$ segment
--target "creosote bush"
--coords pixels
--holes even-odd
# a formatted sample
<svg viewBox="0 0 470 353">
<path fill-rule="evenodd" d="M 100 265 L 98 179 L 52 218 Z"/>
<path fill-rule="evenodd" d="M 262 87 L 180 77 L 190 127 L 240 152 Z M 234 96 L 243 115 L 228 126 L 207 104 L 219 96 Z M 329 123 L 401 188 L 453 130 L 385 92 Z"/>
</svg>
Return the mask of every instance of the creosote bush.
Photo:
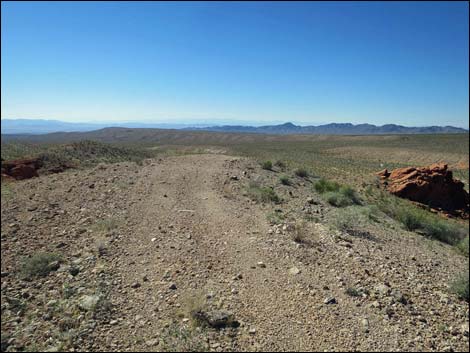
<svg viewBox="0 0 470 353">
<path fill-rule="evenodd" d="M 21 277 L 25 279 L 31 279 L 35 277 L 42 277 L 46 276 L 51 272 L 58 269 L 57 263 L 61 261 L 61 257 L 57 254 L 53 253 L 47 253 L 38 253 L 28 258 L 24 258 L 21 263 L 20 272 Z"/>
<path fill-rule="evenodd" d="M 272 170 L 273 166 L 272 162 L 269 160 L 267 161 L 263 161 L 261 165 L 262 169 L 268 170 Z"/>
<path fill-rule="evenodd" d="M 309 174 L 307 170 L 304 168 L 299 168 L 294 171 L 294 172 L 296 176 L 303 178 L 307 178 Z"/>
</svg>

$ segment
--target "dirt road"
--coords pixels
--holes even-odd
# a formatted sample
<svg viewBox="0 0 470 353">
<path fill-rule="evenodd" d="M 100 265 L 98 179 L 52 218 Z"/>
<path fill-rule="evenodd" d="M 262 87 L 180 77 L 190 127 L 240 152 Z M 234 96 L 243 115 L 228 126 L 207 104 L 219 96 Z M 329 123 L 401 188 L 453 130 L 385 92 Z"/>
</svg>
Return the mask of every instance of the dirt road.
<svg viewBox="0 0 470 353">
<path fill-rule="evenodd" d="M 109 318 L 95 325 L 89 350 L 174 350 L 178 349 L 251 350 L 408 350 L 465 349 L 468 345 L 468 305 L 446 296 L 446 302 L 442 301 L 449 278 L 456 268 L 464 268 L 465 260 L 458 256 L 449 256 L 451 249 L 443 246 L 425 246 L 420 236 L 388 229 L 370 239 L 356 238 L 343 240 L 320 221 L 309 223 L 310 245 L 293 242 L 287 226 L 272 227 L 267 219 L 267 214 L 295 212 L 305 209 L 306 198 L 321 218 L 327 207 L 306 182 L 298 181 L 291 187 L 284 186 L 279 191 L 287 201 L 280 205 L 258 204 L 243 195 L 246 185 L 252 180 L 277 181 L 276 173 L 262 170 L 254 161 L 217 154 L 175 156 L 151 161 L 143 166 L 129 165 L 96 168 L 92 173 L 80 172 L 73 176 L 57 175 L 55 182 L 60 186 L 48 194 L 48 200 L 60 199 L 64 208 L 100 218 L 112 216 L 121 221 L 106 239 L 106 252 L 74 279 L 84 281 L 102 276 L 107 282 L 113 309 Z M 199 304 L 209 311 L 223 310 L 231 313 L 240 326 L 221 330 L 193 327 L 188 312 Z M 93 247 L 91 241 L 80 240 L 97 234 L 89 232 L 74 238 L 67 252 Z M 66 183 L 76 186 L 77 197 L 64 198 Z M 30 181 L 29 187 L 38 195 L 45 185 Z M 112 185 L 127 184 L 119 189 L 110 189 L 107 179 L 113 176 Z M 2 260 L 2 273 L 14 260 Z M 79 222 L 88 217 L 71 217 L 67 222 Z M 440 329 L 439 325 L 453 326 L 449 332 Z M 365 289 L 352 294 L 347 288 Z M 21 209 L 26 198 L 16 201 Z M 439 265 L 440 273 L 431 272 Z"/>
</svg>

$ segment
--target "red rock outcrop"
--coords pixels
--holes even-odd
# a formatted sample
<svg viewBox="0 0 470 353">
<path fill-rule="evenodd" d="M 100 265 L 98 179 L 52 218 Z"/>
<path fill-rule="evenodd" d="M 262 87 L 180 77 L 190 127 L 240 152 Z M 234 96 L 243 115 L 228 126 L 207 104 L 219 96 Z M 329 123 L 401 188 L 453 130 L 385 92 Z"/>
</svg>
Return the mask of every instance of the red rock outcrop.
<svg viewBox="0 0 470 353">
<path fill-rule="evenodd" d="M 469 194 L 464 188 L 464 184 L 460 181 L 453 178 L 452 171 L 448 170 L 447 164 L 440 163 L 425 167 L 416 168 L 412 167 L 400 168 L 390 171 L 384 170 L 377 173 L 388 191 L 397 196 L 428 205 L 433 208 L 440 209 L 451 213 L 468 214 L 469 210 Z"/>
<path fill-rule="evenodd" d="M 18 180 L 26 179 L 39 176 L 38 174 L 38 170 L 42 165 L 41 160 L 37 159 L 23 159 L 7 161 L 2 160 L 1 165 L 1 174 L 2 178 L 12 178 Z"/>
</svg>

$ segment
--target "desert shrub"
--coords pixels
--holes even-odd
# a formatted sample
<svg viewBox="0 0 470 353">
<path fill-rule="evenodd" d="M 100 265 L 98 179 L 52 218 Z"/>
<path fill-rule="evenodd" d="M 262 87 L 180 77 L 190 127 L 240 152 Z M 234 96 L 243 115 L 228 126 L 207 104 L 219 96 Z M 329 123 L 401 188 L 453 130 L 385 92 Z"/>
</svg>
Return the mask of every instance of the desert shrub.
<svg viewBox="0 0 470 353">
<path fill-rule="evenodd" d="M 286 165 L 283 161 L 279 160 L 277 160 L 274 164 L 274 165 L 282 170 L 285 170 L 286 169 Z"/>
<path fill-rule="evenodd" d="M 271 225 L 279 224 L 283 222 L 285 220 L 285 216 L 281 213 L 277 212 L 272 212 L 267 215 L 267 219 Z"/>
<path fill-rule="evenodd" d="M 457 244 L 457 247 L 460 252 L 464 255 L 468 257 L 469 255 L 469 236 L 467 235 L 464 239 Z"/>
<path fill-rule="evenodd" d="M 362 296 L 362 292 L 359 290 L 353 287 L 348 287 L 345 292 L 348 295 L 354 297 L 358 297 Z"/>
<path fill-rule="evenodd" d="M 359 206 L 352 206 L 344 208 L 336 209 L 333 214 L 332 222 L 331 223 L 335 229 L 353 236 L 363 236 L 367 234 L 366 227 L 369 223 L 369 212 L 367 208 Z"/>
<path fill-rule="evenodd" d="M 248 196 L 252 199 L 256 201 L 265 203 L 268 202 L 278 203 L 282 200 L 280 198 L 272 188 L 268 187 L 262 187 L 255 183 L 250 183 L 250 184 L 247 190 L 248 194 Z"/>
<path fill-rule="evenodd" d="M 269 160 L 262 162 L 261 165 L 262 169 L 268 170 L 272 170 L 272 168 L 273 166 L 271 161 Z"/>
<path fill-rule="evenodd" d="M 323 178 L 322 178 L 314 184 L 314 187 L 316 191 L 322 194 L 322 193 L 329 192 L 335 192 L 339 191 L 340 187 L 340 185 L 336 182 L 329 181 Z"/>
<path fill-rule="evenodd" d="M 97 232 L 104 233 L 110 232 L 115 229 L 119 227 L 119 221 L 115 218 L 109 218 L 105 219 L 101 219 L 96 222 L 93 226 L 93 230 Z"/>
<path fill-rule="evenodd" d="M 469 272 L 468 270 L 461 273 L 454 279 L 450 285 L 450 289 L 452 293 L 456 294 L 459 298 L 464 300 L 469 301 Z"/>
<path fill-rule="evenodd" d="M 21 263 L 20 273 L 21 277 L 26 279 L 30 279 L 34 277 L 42 277 L 46 276 L 51 272 L 57 269 L 56 263 L 61 261 L 61 257 L 57 254 L 53 253 L 37 253 L 31 257 L 23 259 Z"/>
<path fill-rule="evenodd" d="M 299 221 L 295 223 L 295 224 L 291 234 L 292 234 L 292 238 L 296 243 L 303 244 L 309 244 L 310 242 L 309 231 L 306 222 L 302 221 Z"/>
<path fill-rule="evenodd" d="M 13 192 L 10 183 L 6 181 L 2 180 L 1 183 L 1 199 L 5 200 L 10 199 L 11 199 L 14 193 Z"/>
<path fill-rule="evenodd" d="M 291 182 L 288 176 L 284 175 L 279 178 L 279 179 L 281 183 L 281 184 L 289 186 L 290 184 L 291 186 Z"/>
<path fill-rule="evenodd" d="M 438 215 L 433 214 L 426 210 L 418 207 L 406 200 L 400 199 L 392 195 L 381 193 L 375 202 L 379 209 L 387 215 L 403 224 L 406 229 L 412 231 L 419 230 L 426 235 L 430 237 L 452 245 L 456 245 L 463 240 L 468 233 L 468 229 L 449 220 L 442 218 Z"/>
<path fill-rule="evenodd" d="M 343 207 L 350 206 L 356 204 L 362 204 L 359 197 L 355 190 L 348 186 L 342 186 L 336 191 L 329 191 L 323 194 L 328 203 L 336 207 Z"/>
<path fill-rule="evenodd" d="M 309 174 L 307 170 L 304 168 L 299 168 L 294 171 L 294 172 L 296 176 L 303 178 L 307 178 Z"/>
<path fill-rule="evenodd" d="M 209 348 L 207 341 L 203 332 L 199 332 L 194 329 L 182 326 L 176 323 L 174 323 L 164 329 L 160 335 L 159 348 L 164 352 L 206 352 Z"/>
</svg>

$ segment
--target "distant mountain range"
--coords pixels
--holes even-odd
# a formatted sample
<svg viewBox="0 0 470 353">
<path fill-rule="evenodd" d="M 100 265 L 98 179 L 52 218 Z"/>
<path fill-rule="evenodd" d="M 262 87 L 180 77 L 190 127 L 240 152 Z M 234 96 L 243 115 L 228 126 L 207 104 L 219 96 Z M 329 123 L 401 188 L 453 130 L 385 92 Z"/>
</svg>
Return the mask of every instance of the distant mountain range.
<svg viewBox="0 0 470 353">
<path fill-rule="evenodd" d="M 392 124 L 380 126 L 369 124 L 360 124 L 356 125 L 349 123 L 334 123 L 316 126 L 299 126 L 289 122 L 281 125 L 272 125 L 256 127 L 248 126 L 220 126 L 196 128 L 187 128 L 193 130 L 198 130 L 222 132 L 252 133 L 275 134 L 322 134 L 345 135 L 358 135 L 381 134 L 424 134 L 447 133 L 465 133 L 469 131 L 465 129 L 449 126 L 410 127 Z"/>
<path fill-rule="evenodd" d="M 217 126 L 206 126 L 185 124 L 139 123 L 73 123 L 54 120 L 22 119 L 1 119 L 1 130 L 2 134 L 43 134 L 55 132 L 77 132 L 92 131 L 108 127 L 143 128 L 176 129 L 192 131 L 204 131 L 265 134 L 318 134 L 351 135 L 392 134 L 425 134 L 448 133 L 468 133 L 467 129 L 449 126 L 407 127 L 399 125 L 390 124 L 379 126 L 368 124 L 334 123 L 316 126 L 299 126 L 289 122 L 280 125 L 252 126 L 231 125 Z"/>
<path fill-rule="evenodd" d="M 1 119 L 1 134 L 44 134 L 56 132 L 81 132 L 92 131 L 110 127 L 141 128 L 179 129 L 195 126 L 197 129 L 208 125 L 181 124 L 161 123 L 141 123 L 137 122 L 121 123 L 81 123 L 67 122 L 55 120 L 33 119 Z"/>
</svg>

